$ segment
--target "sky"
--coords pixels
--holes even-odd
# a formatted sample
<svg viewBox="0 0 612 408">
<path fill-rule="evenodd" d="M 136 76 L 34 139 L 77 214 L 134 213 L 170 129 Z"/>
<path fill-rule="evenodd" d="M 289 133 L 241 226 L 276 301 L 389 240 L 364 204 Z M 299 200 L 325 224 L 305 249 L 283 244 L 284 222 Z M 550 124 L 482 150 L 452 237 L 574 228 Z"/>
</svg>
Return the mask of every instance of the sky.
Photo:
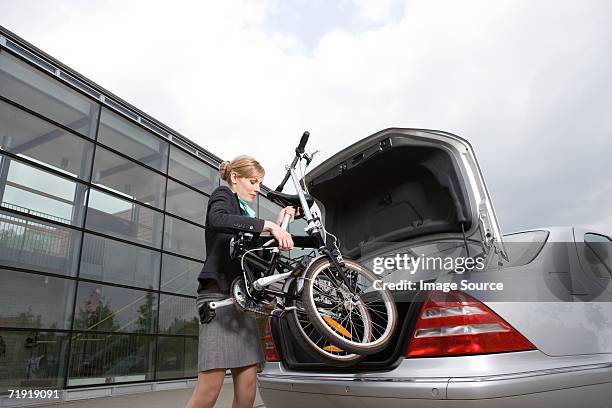
<svg viewBox="0 0 612 408">
<path fill-rule="evenodd" d="M 79 0 L 0 0 L 0 24 L 90 79 L 226 160 L 245 153 L 256 157 L 268 171 L 264 183 L 275 188 L 303 130 L 310 130 L 309 149 L 321 151 L 313 165 L 352 143 L 387 127 L 429 128 L 452 132 L 469 140 L 475 150 L 503 231 L 507 232 L 553 225 L 577 225 L 612 233 L 612 181 L 609 164 L 612 151 L 612 34 L 612 3 L 605 0 L 572 1 L 558 0 L 284 0 L 189 1 Z"/>
</svg>

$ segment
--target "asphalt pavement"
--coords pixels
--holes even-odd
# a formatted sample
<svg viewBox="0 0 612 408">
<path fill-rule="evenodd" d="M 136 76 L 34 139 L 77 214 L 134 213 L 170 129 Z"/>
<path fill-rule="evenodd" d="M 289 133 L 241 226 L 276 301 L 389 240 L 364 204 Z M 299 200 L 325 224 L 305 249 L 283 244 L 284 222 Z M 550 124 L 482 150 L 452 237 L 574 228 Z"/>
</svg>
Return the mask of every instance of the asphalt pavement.
<svg viewBox="0 0 612 408">
<path fill-rule="evenodd" d="M 42 405 L 37 405 L 36 408 L 46 407 L 53 408 L 132 408 L 136 407 L 159 408 L 184 408 L 192 394 L 193 388 L 188 389 L 168 390 L 117 396 L 86 399 L 81 400 Z M 233 396 L 233 384 L 230 382 L 224 384 L 216 404 L 215 408 L 231 408 Z M 254 408 L 265 408 L 258 391 L 254 405 Z"/>
</svg>

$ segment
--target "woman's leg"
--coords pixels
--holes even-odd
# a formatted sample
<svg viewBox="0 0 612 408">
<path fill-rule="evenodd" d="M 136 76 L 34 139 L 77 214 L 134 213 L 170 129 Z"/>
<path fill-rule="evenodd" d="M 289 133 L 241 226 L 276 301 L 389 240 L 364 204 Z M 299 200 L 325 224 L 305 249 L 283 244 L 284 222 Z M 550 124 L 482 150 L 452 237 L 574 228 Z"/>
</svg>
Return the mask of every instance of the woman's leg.
<svg viewBox="0 0 612 408">
<path fill-rule="evenodd" d="M 256 395 L 256 381 L 257 365 L 245 366 L 247 367 L 232 368 L 231 371 L 233 379 L 234 393 L 234 398 L 232 408 L 252 408 L 253 406 Z"/>
<path fill-rule="evenodd" d="M 185 408 L 213 408 L 220 392 L 223 383 L 226 370 L 224 369 L 213 369 L 207 371 L 199 372 L 196 386 L 190 399 Z"/>
</svg>

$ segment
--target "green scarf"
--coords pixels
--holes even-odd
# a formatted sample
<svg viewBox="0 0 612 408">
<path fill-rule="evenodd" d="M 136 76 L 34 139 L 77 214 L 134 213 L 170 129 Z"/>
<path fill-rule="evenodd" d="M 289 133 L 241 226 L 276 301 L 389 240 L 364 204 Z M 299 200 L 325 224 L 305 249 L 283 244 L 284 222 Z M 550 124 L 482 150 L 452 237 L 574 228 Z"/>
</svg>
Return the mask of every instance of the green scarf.
<svg viewBox="0 0 612 408">
<path fill-rule="evenodd" d="M 256 217 L 256 214 L 254 210 L 248 205 L 246 201 L 240 198 L 239 199 L 239 203 L 241 208 L 246 215 L 253 218 Z"/>
</svg>

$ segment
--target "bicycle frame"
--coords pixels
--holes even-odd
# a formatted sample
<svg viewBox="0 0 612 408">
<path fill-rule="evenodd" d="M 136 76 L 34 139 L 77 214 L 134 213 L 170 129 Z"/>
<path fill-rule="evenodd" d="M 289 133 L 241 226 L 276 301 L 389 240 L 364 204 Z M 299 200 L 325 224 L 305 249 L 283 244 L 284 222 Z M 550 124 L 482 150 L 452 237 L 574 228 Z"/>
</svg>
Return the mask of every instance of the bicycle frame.
<svg viewBox="0 0 612 408">
<path fill-rule="evenodd" d="M 292 163 L 286 166 L 287 173 L 276 191 L 282 191 L 285 183 L 290 177 L 297 193 L 307 224 L 305 231 L 317 241 L 305 247 L 317 249 L 322 255 L 312 261 L 324 256 L 329 258 L 337 272 L 335 278 L 341 280 L 345 285 L 349 285 L 346 276 L 341 272 L 344 265 L 343 258 L 335 242 L 326 239 L 325 230 L 318 213 L 313 214 L 309 206 L 303 189 L 299 181 L 295 166 L 304 159 L 304 147 L 308 138 L 309 134 L 305 132 L 296 151 L 296 155 Z M 273 295 L 280 299 L 296 297 L 291 294 L 268 289 L 269 286 L 275 283 L 284 281 L 292 277 L 298 279 L 300 266 L 302 273 L 308 265 L 304 265 L 305 255 L 299 262 L 297 268 L 284 273 L 274 274 L 279 265 L 285 269 L 291 269 L 291 265 L 282 260 L 279 250 L 275 247 L 270 262 L 251 253 L 249 262 L 257 263 L 259 268 L 266 271 L 265 276 L 256 279 L 244 265 L 244 258 L 249 250 L 242 254 L 242 269 L 248 295 L 252 298 L 257 299 L 249 289 L 254 289 L 258 295 Z M 213 309 L 231 304 L 235 301 L 232 297 L 218 302 L 211 302 L 209 307 Z M 290 214 L 285 214 L 281 224 L 282 229 L 287 230 L 291 218 Z M 274 243 L 274 239 L 270 239 L 262 245 L 264 247 Z"/>
<path fill-rule="evenodd" d="M 302 188 L 295 170 L 296 164 L 303 159 L 299 152 L 291 165 L 287 165 L 286 169 L 292 181 L 300 201 L 307 224 L 305 231 L 311 236 L 315 237 L 317 241 L 317 249 L 325 256 L 329 257 L 337 271 L 341 271 L 344 265 L 342 256 L 337 247 L 326 240 L 324 228 L 318 214 L 315 216 L 308 205 L 304 190 Z M 284 273 L 262 277 L 253 282 L 254 289 L 258 291 L 266 291 L 266 287 L 270 285 L 284 280 L 295 274 L 293 270 Z M 269 267 L 266 271 L 272 272 L 276 269 L 279 255 L 278 249 L 273 254 Z M 287 231 L 291 216 L 286 213 L 280 227 Z M 273 291 L 267 291 L 278 296 L 284 296 L 284 294 Z M 339 274 L 345 284 L 349 285 L 343 274 Z M 287 176 L 278 188 L 282 189 Z"/>
</svg>

